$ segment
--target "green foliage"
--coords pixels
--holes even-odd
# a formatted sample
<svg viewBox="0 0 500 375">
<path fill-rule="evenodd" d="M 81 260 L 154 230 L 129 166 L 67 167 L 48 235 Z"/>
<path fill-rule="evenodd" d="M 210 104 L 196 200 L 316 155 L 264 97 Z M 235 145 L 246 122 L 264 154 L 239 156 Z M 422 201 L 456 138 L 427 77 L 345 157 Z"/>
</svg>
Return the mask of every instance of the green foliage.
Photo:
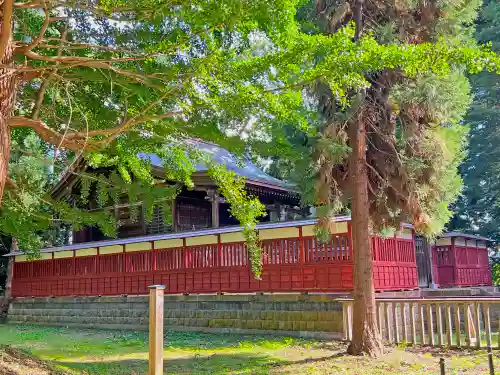
<svg viewBox="0 0 500 375">
<path fill-rule="evenodd" d="M 252 197 L 248 195 L 245 189 L 245 178 L 238 176 L 232 171 L 229 171 L 221 165 L 212 163 L 209 164 L 209 175 L 215 181 L 221 192 L 224 198 L 230 205 L 230 214 L 235 217 L 243 228 L 244 235 L 253 273 L 256 279 L 260 279 L 262 268 L 262 257 L 259 239 L 255 228 L 258 222 L 258 218 L 266 214 L 265 208 L 258 198 Z"/>
<path fill-rule="evenodd" d="M 430 140 L 463 135 L 463 130 L 456 124 L 467 101 L 466 94 L 454 101 L 440 100 L 433 104 L 428 101 L 433 89 L 425 80 L 439 82 L 439 90 L 452 96 L 451 82 L 462 70 L 475 74 L 485 69 L 498 73 L 500 58 L 486 49 L 441 38 L 445 30 L 457 30 L 456 26 L 470 21 L 475 2 L 439 2 L 440 6 L 454 17 L 455 22 L 440 25 L 429 43 L 406 44 L 406 40 L 387 44 L 368 32 L 359 41 L 353 41 L 354 27 L 350 24 L 329 35 L 313 34 L 318 28 L 295 20 L 298 2 L 293 0 L 263 0 L 181 1 L 174 3 L 157 0 L 107 0 L 93 2 L 83 10 L 73 3 L 57 4 L 57 10 L 48 2 L 49 13 L 68 16 L 70 22 L 59 20 L 51 23 L 43 39 L 31 52 L 16 56 L 17 65 L 39 70 L 40 75 L 23 85 L 16 99 L 15 115 L 39 120 L 59 136 L 39 143 L 36 160 L 52 159 L 56 173 L 48 173 L 45 164 L 30 159 L 30 167 L 22 163 L 23 158 L 13 158 L 12 170 L 18 162 L 22 171 L 11 171 L 11 177 L 21 188 L 11 190 L 0 218 L 0 225 L 4 233 L 23 237 L 35 248 L 35 238 L 54 221 L 79 226 L 97 224 L 110 236 L 114 222 L 106 206 L 127 196 L 130 202 L 145 202 L 147 219 L 155 205 L 167 203 L 175 193 L 158 185 L 148 155 L 159 155 L 165 171 L 165 179 L 193 187 L 191 176 L 199 156 L 183 142 L 188 138 L 198 138 L 216 143 L 238 153 L 250 151 L 261 157 L 283 157 L 289 171 L 302 167 L 300 186 L 312 196 L 318 188 L 306 186 L 322 166 L 343 163 L 350 151 L 347 140 L 334 132 L 325 137 L 322 118 L 317 113 L 318 99 L 313 93 L 320 86 L 329 92 L 337 113 L 355 112 L 357 104 L 350 93 L 371 87 L 370 76 L 389 70 L 397 71 L 419 84 L 400 89 L 393 97 L 401 108 L 427 99 L 431 122 L 450 128 L 449 133 L 432 128 L 425 132 L 426 148 L 445 161 L 442 165 L 430 163 L 450 191 L 448 195 L 440 191 L 428 199 L 430 210 L 456 192 L 457 180 L 444 174 L 459 161 L 455 147 L 438 147 Z M 256 276 L 260 271 L 260 252 L 254 227 L 263 210 L 257 200 L 245 194 L 242 181 L 212 165 L 210 174 L 231 206 L 231 213 L 243 224 Z M 49 199 L 46 192 L 60 172 L 82 155 L 97 172 L 92 176 L 83 176 L 79 206 L 95 196 L 103 212 L 87 212 Z M 39 34 L 46 15 L 41 9 L 15 9 L 14 40 L 22 47 Z M 406 167 L 413 173 L 410 186 L 425 173 L 424 162 L 400 150 Z M 331 184 L 335 190 L 326 206 L 329 211 L 338 211 L 342 204 L 339 194 L 341 187 Z M 400 118 L 397 131 L 401 141 L 408 130 Z M 418 193 L 424 196 L 440 185 L 436 181 Z M 30 168 L 37 170 L 32 181 L 22 177 Z M 119 173 L 104 177 L 103 168 L 116 169 Z M 326 163 L 317 163 L 316 144 Z M 303 202 L 326 203 L 307 196 Z M 20 134 L 32 134 L 31 130 L 17 129 Z M 442 209 L 435 217 L 447 216 Z M 299 148 L 289 136 L 302 143 Z M 461 91 L 467 86 L 459 79 Z M 41 94 L 41 103 L 35 100 Z"/>
<path fill-rule="evenodd" d="M 498 96 L 500 84 L 500 76 L 483 71 L 480 75 L 470 77 L 473 95 L 473 103 L 465 119 L 470 128 L 468 154 L 467 158 L 461 166 L 460 171 L 464 181 L 463 193 L 454 207 L 456 213 L 448 226 L 449 230 L 458 230 L 476 233 L 500 241 L 500 197 L 498 193 L 500 189 L 499 167 L 500 151 L 498 145 L 500 141 L 500 134 L 498 126 L 500 122 L 500 109 L 498 105 Z M 486 0 L 477 21 L 476 40 L 481 43 L 490 43 L 494 51 L 500 51 L 500 3 Z"/>
<path fill-rule="evenodd" d="M 471 101 L 469 84 L 464 74 L 477 74 L 485 68 L 494 75 L 500 72 L 498 57 L 482 48 L 478 48 L 471 39 L 473 23 L 480 1 L 438 1 L 429 10 L 428 3 L 417 1 L 402 1 L 388 13 L 389 5 L 380 3 L 380 8 L 366 8 L 364 18 L 364 37 L 355 44 L 350 39 L 343 40 L 333 55 L 326 53 L 310 59 L 315 63 L 309 74 L 317 78 L 312 95 L 325 118 L 312 124 L 318 132 L 310 131 L 302 138 L 296 136 L 288 137 L 290 148 L 296 148 L 298 152 L 286 156 L 288 162 L 280 161 L 280 165 L 290 166 L 284 176 L 295 180 L 304 194 L 304 203 L 316 203 L 326 207 L 321 216 L 340 212 L 349 206 L 351 189 L 348 178 L 350 148 L 350 126 L 356 114 L 366 110 L 367 114 L 363 119 L 368 129 L 367 157 L 369 165 L 370 213 L 376 228 L 397 227 L 401 221 L 416 222 L 419 230 L 429 234 L 439 233 L 453 213 L 449 206 L 461 192 L 461 179 L 456 170 L 466 155 L 464 151 L 468 127 L 461 123 Z M 302 7 L 300 16 L 307 20 L 315 19 L 324 32 L 331 33 L 348 18 L 337 3 L 316 1 L 316 8 L 308 6 Z M 332 36 L 317 36 L 316 40 L 340 38 L 338 30 Z M 321 65 L 326 61 L 332 72 L 328 75 L 322 71 Z M 438 9 L 435 14 L 427 14 L 425 19 L 417 17 L 419 13 L 430 12 Z M 343 30 L 352 37 L 352 30 Z M 358 100 L 360 96 L 366 98 L 364 102 Z M 343 64 L 334 64 L 344 58 Z"/>
</svg>

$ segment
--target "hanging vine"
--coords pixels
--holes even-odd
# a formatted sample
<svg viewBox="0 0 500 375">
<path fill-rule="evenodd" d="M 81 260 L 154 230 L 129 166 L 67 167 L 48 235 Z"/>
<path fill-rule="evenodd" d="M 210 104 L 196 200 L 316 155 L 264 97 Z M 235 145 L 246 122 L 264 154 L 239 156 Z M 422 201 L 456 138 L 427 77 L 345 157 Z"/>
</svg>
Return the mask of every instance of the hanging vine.
<svg viewBox="0 0 500 375">
<path fill-rule="evenodd" d="M 264 206 L 256 197 L 249 196 L 245 189 L 245 178 L 241 176 L 237 176 L 234 171 L 229 171 L 222 165 L 209 162 L 208 167 L 209 175 L 216 183 L 220 191 L 230 206 L 229 213 L 238 220 L 243 228 L 243 233 L 248 251 L 252 271 L 256 279 L 260 279 L 262 270 L 262 252 L 258 234 L 255 229 L 258 222 L 258 218 L 264 216 L 266 213 Z"/>
</svg>

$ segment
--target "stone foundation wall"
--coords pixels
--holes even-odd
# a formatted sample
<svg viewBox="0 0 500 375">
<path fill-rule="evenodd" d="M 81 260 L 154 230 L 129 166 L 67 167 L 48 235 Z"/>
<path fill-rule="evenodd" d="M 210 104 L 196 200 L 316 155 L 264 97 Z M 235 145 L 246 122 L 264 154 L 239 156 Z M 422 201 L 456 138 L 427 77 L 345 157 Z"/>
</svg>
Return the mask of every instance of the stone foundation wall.
<svg viewBox="0 0 500 375">
<path fill-rule="evenodd" d="M 271 333 L 307 337 L 341 338 L 343 321 L 341 304 L 336 301 L 337 295 L 322 295 L 275 294 L 265 295 L 165 295 L 164 320 L 166 330 L 184 330 L 247 333 Z M 16 298 L 10 306 L 8 318 L 8 323 L 27 323 L 45 325 L 116 329 L 148 329 L 148 296 L 117 296 L 115 297 L 90 297 Z"/>
</svg>

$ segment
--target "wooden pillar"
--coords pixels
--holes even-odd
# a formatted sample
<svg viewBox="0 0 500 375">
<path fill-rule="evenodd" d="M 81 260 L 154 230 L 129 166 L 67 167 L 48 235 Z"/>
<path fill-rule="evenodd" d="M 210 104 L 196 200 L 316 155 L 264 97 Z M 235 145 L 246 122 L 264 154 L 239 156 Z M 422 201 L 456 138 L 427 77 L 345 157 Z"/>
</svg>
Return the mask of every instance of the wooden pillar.
<svg viewBox="0 0 500 375">
<path fill-rule="evenodd" d="M 432 244 L 426 239 L 424 238 L 423 242 L 424 252 L 425 261 L 428 267 L 430 280 L 429 281 L 429 287 L 433 289 L 437 289 L 437 284 L 435 274 L 437 270 L 438 269 L 435 269 L 433 257 L 434 257 L 434 253 Z"/>
<path fill-rule="evenodd" d="M 172 213 L 171 211 L 172 217 L 172 232 L 177 232 L 177 200 L 175 197 L 172 201 L 172 208 L 171 206 Z"/>
<path fill-rule="evenodd" d="M 455 242 L 456 238 L 452 236 L 451 241 L 452 260 L 453 266 L 453 271 L 454 279 L 453 286 L 457 286 L 459 284 L 457 284 L 459 280 L 458 276 L 457 257 L 455 245 Z"/>
<path fill-rule="evenodd" d="M 207 190 L 207 195 L 208 199 L 211 203 L 211 216 L 212 228 L 218 228 L 219 226 L 219 208 L 220 196 L 218 190 L 214 190 L 210 189 L 212 190 Z"/>
<path fill-rule="evenodd" d="M 164 293 L 165 285 L 153 285 L 149 287 L 150 291 L 149 304 L 149 375 L 163 375 L 163 328 L 164 306 Z"/>
</svg>

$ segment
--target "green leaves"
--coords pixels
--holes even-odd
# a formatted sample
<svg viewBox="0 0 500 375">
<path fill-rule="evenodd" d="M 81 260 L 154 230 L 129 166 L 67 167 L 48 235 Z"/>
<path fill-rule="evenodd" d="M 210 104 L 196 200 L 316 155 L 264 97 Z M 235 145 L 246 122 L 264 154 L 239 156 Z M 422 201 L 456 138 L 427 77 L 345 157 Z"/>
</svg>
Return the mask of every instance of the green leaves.
<svg viewBox="0 0 500 375">
<path fill-rule="evenodd" d="M 245 190 L 245 179 L 226 169 L 222 165 L 213 163 L 213 161 L 207 160 L 209 175 L 216 183 L 225 200 L 230 204 L 230 214 L 235 217 L 243 228 L 243 233 L 246 241 L 246 245 L 249 255 L 252 271 L 256 279 L 260 279 L 262 268 L 262 254 L 257 232 L 255 230 L 259 218 L 265 215 L 266 211 L 264 205 L 255 197 L 248 196 Z"/>
</svg>

